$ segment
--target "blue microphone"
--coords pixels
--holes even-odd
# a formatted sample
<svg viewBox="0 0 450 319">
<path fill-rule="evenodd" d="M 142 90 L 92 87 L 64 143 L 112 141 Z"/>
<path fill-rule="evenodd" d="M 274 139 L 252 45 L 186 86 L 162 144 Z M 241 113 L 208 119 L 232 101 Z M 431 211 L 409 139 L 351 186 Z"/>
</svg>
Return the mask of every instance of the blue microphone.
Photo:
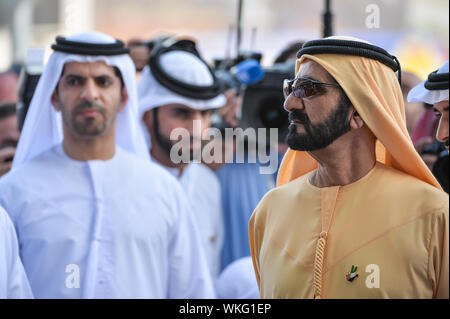
<svg viewBox="0 0 450 319">
<path fill-rule="evenodd" d="M 242 84 L 249 85 L 258 82 L 263 79 L 265 73 L 263 69 L 257 60 L 253 59 L 249 59 L 241 62 L 231 68 L 230 73 Z"/>
</svg>

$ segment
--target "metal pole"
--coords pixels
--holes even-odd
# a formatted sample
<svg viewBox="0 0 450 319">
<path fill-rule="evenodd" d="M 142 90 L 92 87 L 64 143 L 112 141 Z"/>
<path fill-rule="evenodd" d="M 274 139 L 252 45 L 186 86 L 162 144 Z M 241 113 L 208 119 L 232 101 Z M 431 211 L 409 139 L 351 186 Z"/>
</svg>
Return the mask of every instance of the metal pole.
<svg viewBox="0 0 450 319">
<path fill-rule="evenodd" d="M 328 37 L 333 35 L 332 20 L 333 16 L 331 10 L 331 3 L 330 5 L 331 0 L 325 0 L 325 10 L 323 16 L 323 38 Z"/>
<path fill-rule="evenodd" d="M 239 0 L 238 4 L 238 8 L 237 27 L 237 40 L 236 53 L 237 51 L 236 57 L 238 58 L 240 54 L 241 41 L 242 29 L 242 10 L 243 0 Z"/>
<path fill-rule="evenodd" d="M 29 0 L 21 0 L 16 3 L 15 9 L 14 7 L 12 26 L 11 30 L 13 42 L 13 56 L 14 62 L 23 63 L 25 59 L 26 51 L 27 47 L 31 46 L 32 38 L 32 30 L 33 16 L 34 2 Z"/>
</svg>

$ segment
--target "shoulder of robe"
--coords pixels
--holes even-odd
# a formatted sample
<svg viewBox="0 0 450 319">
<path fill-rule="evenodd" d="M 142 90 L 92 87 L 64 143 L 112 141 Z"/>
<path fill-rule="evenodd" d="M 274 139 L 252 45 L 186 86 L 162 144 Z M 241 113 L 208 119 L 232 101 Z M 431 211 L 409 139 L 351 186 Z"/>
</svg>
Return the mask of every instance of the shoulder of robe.
<svg viewBox="0 0 450 319">
<path fill-rule="evenodd" d="M 165 200 L 167 205 L 173 208 L 173 211 L 180 211 L 180 206 L 187 202 L 188 199 L 186 198 L 180 182 L 171 174 L 162 167 L 146 159 L 141 158 L 131 153 L 126 153 L 127 175 L 131 178 L 135 178 L 139 183 L 142 191 L 147 192 L 151 191 L 153 195 Z"/>
<path fill-rule="evenodd" d="M 265 223 L 272 213 L 276 213 L 284 203 L 287 203 L 293 201 L 298 197 L 302 190 L 302 186 L 303 186 L 308 175 L 307 174 L 279 187 L 274 188 L 267 192 L 260 201 L 252 214 L 251 221 L 259 225 Z"/>
<path fill-rule="evenodd" d="M 398 201 L 417 209 L 422 213 L 438 211 L 445 212 L 448 214 L 449 202 L 449 197 L 447 193 L 425 182 L 407 174 L 393 168 L 382 165 L 383 175 L 385 175 L 380 178 L 383 183 L 384 187 L 380 187 L 378 190 L 396 197 Z"/>
<path fill-rule="evenodd" d="M 30 185 L 39 180 L 44 178 L 45 179 L 51 178 L 52 174 L 49 170 L 54 171 L 55 165 L 51 164 L 52 158 L 51 158 L 50 150 L 41 154 L 29 161 L 12 170 L 1 178 L 0 179 L 0 189 L 4 189 L 10 187 L 17 189 L 26 189 Z"/>
<path fill-rule="evenodd" d="M 172 185 L 173 184 L 179 185 L 177 179 L 164 169 L 158 165 L 146 159 L 137 156 L 126 151 L 122 150 L 122 156 L 124 157 L 124 161 L 129 168 L 127 171 L 131 173 L 133 171 L 142 179 L 146 179 L 149 183 L 154 184 L 160 184 L 160 183 Z"/>
<path fill-rule="evenodd" d="M 194 163 L 188 165 L 193 165 L 193 169 L 196 170 L 195 176 L 195 180 L 200 182 L 205 189 L 209 191 L 209 194 L 216 194 L 220 192 L 221 188 L 220 182 L 218 176 L 208 167 L 205 164 L 201 163 Z"/>
<path fill-rule="evenodd" d="M 217 176 L 214 172 L 213 170 L 212 170 L 204 164 L 202 163 L 196 163 L 197 168 L 202 175 L 202 177 L 207 178 L 209 182 L 210 181 L 216 184 L 219 184 L 219 180 Z"/>
</svg>

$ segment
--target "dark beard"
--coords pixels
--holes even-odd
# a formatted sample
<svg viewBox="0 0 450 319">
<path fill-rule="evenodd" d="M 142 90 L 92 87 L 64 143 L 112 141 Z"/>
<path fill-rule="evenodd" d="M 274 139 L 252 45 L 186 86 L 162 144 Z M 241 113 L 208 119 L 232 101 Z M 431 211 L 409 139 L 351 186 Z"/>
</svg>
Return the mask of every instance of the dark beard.
<svg viewBox="0 0 450 319">
<path fill-rule="evenodd" d="M 78 136 L 84 138 L 90 138 L 102 135 L 105 133 L 114 118 L 109 118 L 106 110 L 103 106 L 95 102 L 88 101 L 84 100 L 75 106 L 70 114 L 68 113 L 64 104 L 58 96 L 58 100 L 61 107 L 63 121 L 66 126 L 74 133 Z M 81 119 L 77 116 L 80 111 L 85 109 L 93 109 L 99 112 L 102 119 L 97 121 L 93 118 L 87 118 Z"/>
<path fill-rule="evenodd" d="M 170 159 L 170 155 L 172 147 L 177 143 L 177 141 L 173 141 L 168 138 L 167 138 L 160 132 L 160 128 L 158 118 L 158 108 L 155 108 L 154 111 L 153 123 L 155 139 L 159 146 L 166 156 Z M 178 156 L 182 156 L 182 160 L 184 163 L 193 161 L 194 156 L 194 151 L 192 150 L 187 154 L 182 154 L 182 149 L 180 149 L 179 152 Z M 193 141 L 193 137 L 191 135 L 191 141 Z"/>
<path fill-rule="evenodd" d="M 337 108 L 325 119 L 323 123 L 312 124 L 306 114 L 303 112 L 295 110 L 289 113 L 289 121 L 295 120 L 302 124 L 306 132 L 302 133 L 297 133 L 297 125 L 291 124 L 286 138 L 286 142 L 291 149 L 299 151 L 312 151 L 322 149 L 328 146 L 340 137 L 350 131 L 350 125 L 348 117 L 351 103 L 346 96 L 341 95 L 341 97 Z"/>
<path fill-rule="evenodd" d="M 170 157 L 170 152 L 173 145 L 171 140 L 169 139 L 167 139 L 160 133 L 159 126 L 157 123 L 158 122 L 156 119 L 156 114 L 155 112 L 154 122 L 154 126 L 155 138 L 159 146 L 164 153 L 169 159 Z"/>
</svg>

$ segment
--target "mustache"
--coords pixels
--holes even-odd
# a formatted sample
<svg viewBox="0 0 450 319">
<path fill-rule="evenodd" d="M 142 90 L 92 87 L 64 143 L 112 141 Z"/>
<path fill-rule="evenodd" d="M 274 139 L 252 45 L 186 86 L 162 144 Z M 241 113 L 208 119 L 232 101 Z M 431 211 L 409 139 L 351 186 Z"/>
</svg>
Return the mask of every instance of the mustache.
<svg viewBox="0 0 450 319">
<path fill-rule="evenodd" d="M 82 111 L 86 109 L 92 109 L 97 111 L 101 113 L 104 113 L 104 107 L 99 104 L 91 101 L 83 100 L 83 101 L 75 106 L 73 110 L 73 113 L 77 113 Z"/>
<path fill-rule="evenodd" d="M 173 142 L 178 142 L 182 141 L 185 143 L 195 143 L 193 142 L 201 143 L 206 140 L 199 136 L 195 136 L 189 135 L 189 138 L 186 138 L 182 136 L 178 136 L 178 138 L 175 138 L 173 139 L 169 137 L 165 137 L 166 140 L 169 140 Z"/>
<path fill-rule="evenodd" d="M 309 124 L 310 122 L 309 118 L 307 117 L 306 113 L 296 110 L 292 110 L 288 115 L 289 122 L 294 121 L 294 120 L 297 121 L 302 124 Z"/>
</svg>

